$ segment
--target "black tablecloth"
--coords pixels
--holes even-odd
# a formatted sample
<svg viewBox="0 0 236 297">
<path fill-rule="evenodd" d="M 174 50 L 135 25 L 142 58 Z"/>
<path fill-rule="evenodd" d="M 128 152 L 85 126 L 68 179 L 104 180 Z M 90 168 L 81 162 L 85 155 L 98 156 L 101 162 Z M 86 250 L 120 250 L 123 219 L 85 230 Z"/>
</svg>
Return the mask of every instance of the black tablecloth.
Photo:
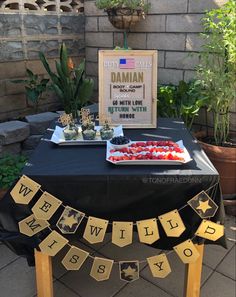
<svg viewBox="0 0 236 297">
<path fill-rule="evenodd" d="M 181 120 L 159 118 L 157 129 L 126 129 L 124 134 L 133 140 L 165 140 L 170 139 L 174 141 L 182 140 L 193 160 L 187 164 L 175 166 L 116 166 L 106 161 L 106 146 L 58 146 L 50 142 L 41 141 L 25 168 L 23 173 L 42 185 L 42 189 L 62 200 L 64 205 L 68 205 L 84 212 L 89 215 L 111 220 L 126 221 L 134 221 L 156 217 L 172 210 L 181 208 L 190 199 L 202 190 L 204 190 L 217 183 L 219 177 L 217 172 L 205 154 L 188 131 Z M 18 233 L 18 227 L 17 222 L 23 219 L 30 214 L 30 207 L 15 204 L 8 193 L 0 202 L 0 238 L 14 249 L 16 253 L 30 256 L 32 249 L 39 242 L 39 236 L 30 239 Z M 161 238 L 152 246 L 164 249 L 168 249 L 188 238 L 192 237 L 201 220 L 198 215 L 189 207 L 187 207 L 180 212 L 186 226 L 186 230 L 180 238 L 167 238 L 160 227 L 160 234 Z M 220 188 L 218 184 L 209 193 L 219 206 L 216 216 L 213 220 L 223 222 L 223 209 Z M 63 209 L 59 209 L 51 221 L 53 225 Z M 48 131 L 44 137 L 50 139 L 52 132 Z M 33 204 L 40 195 L 39 193 L 29 206 Z M 78 233 L 83 234 L 81 228 Z"/>
</svg>

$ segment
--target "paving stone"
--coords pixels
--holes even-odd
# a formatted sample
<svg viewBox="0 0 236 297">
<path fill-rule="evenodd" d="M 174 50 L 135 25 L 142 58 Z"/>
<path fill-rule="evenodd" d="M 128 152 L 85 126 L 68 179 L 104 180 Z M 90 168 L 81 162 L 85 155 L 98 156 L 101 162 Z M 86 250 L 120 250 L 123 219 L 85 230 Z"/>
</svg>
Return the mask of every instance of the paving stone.
<svg viewBox="0 0 236 297">
<path fill-rule="evenodd" d="M 165 15 L 149 15 L 149 16 L 144 19 L 146 20 L 142 20 L 136 25 L 132 28 L 131 27 L 131 32 L 165 32 Z"/>
<path fill-rule="evenodd" d="M 86 74 L 89 76 L 93 75 L 98 76 L 98 63 L 88 62 L 86 62 Z"/>
<path fill-rule="evenodd" d="M 229 251 L 229 250 L 226 249 L 218 245 L 206 245 L 205 247 L 204 254 L 203 263 L 210 267 L 210 268 L 215 269 L 218 264 L 219 264 Z"/>
<path fill-rule="evenodd" d="M 74 34 L 83 33 L 85 28 L 85 18 L 83 15 L 79 15 L 77 16 L 61 16 L 60 19 L 62 34 Z"/>
<path fill-rule="evenodd" d="M 52 35 L 58 34 L 57 24 L 58 22 L 58 17 L 52 15 L 49 17 L 45 15 L 26 14 L 26 15 L 22 16 L 24 17 L 24 23 L 27 36 L 28 35 L 50 34 L 54 34 Z"/>
<path fill-rule="evenodd" d="M 95 4 L 96 1 L 95 0 L 91 1 L 84 1 L 84 11 L 86 16 L 97 15 L 95 16 L 103 15 L 107 15 L 106 12 L 105 13 L 103 9 L 98 9 Z"/>
<path fill-rule="evenodd" d="M 24 140 L 28 137 L 30 132 L 29 125 L 30 124 L 20 121 L 7 121 L 9 122 L 0 123 L 0 144 L 2 145 L 6 145 L 14 143 L 23 141 Z"/>
<path fill-rule="evenodd" d="M 150 13 L 156 13 L 160 14 L 171 13 L 182 13 L 187 12 L 187 0 L 177 0 L 179 1 L 173 0 L 149 0 L 148 2 L 151 4 Z M 193 0 L 195 1 L 197 0 Z"/>
<path fill-rule="evenodd" d="M 152 297 L 170 297 L 172 296 L 168 294 L 159 288 L 155 286 L 149 282 L 141 278 L 140 279 L 136 281 L 131 283 L 126 286 L 117 294 L 113 297 L 125 297 L 123 296 L 132 297 L 145 297 L 143 296 Z"/>
<path fill-rule="evenodd" d="M 86 47 L 86 61 L 93 62 L 98 62 L 98 48 Z"/>
<path fill-rule="evenodd" d="M 1 244 L 0 247 L 0 269 L 1 269 L 5 266 L 9 264 L 18 258 L 18 256 L 11 251 L 8 247 L 3 244 Z"/>
<path fill-rule="evenodd" d="M 105 297 L 112 296 L 119 291 L 122 287 L 126 285 L 126 283 L 120 280 L 119 277 L 118 265 L 113 265 L 113 268 L 110 277 L 108 281 L 104 281 L 98 282 L 89 275 L 92 267 L 93 260 L 88 258 L 79 271 L 73 271 L 66 274 L 60 279 L 60 283 L 61 282 L 70 288 L 77 293 L 82 297 L 94 297 L 103 296 Z M 98 257 L 103 257 L 101 254 L 98 253 L 94 254 Z"/>
<path fill-rule="evenodd" d="M 236 228 L 236 217 L 234 216 L 232 216 L 226 215 L 225 220 L 225 230 L 227 241 L 227 243 L 229 247 L 236 244 L 235 239 L 236 241 L 236 231 L 234 231 L 230 228 L 232 227 Z M 234 240 L 234 242 L 229 240 L 229 239 Z"/>
<path fill-rule="evenodd" d="M 158 70 L 158 83 L 161 84 L 171 84 L 178 85 L 180 80 L 183 80 L 183 70 L 172 69 L 168 69 L 160 68 Z"/>
<path fill-rule="evenodd" d="M 154 278 L 151 273 L 149 267 L 147 267 L 141 272 L 141 276 L 145 279 L 156 285 L 165 291 L 172 295 L 176 297 L 184 296 L 183 294 L 184 290 L 185 270 L 185 265 L 174 252 L 167 256 L 171 267 L 172 271 L 166 278 L 162 279 Z M 203 266 L 202 277 L 202 283 L 204 283 L 209 277 L 213 272 L 213 270 L 206 266 Z M 206 295 L 202 297 L 210 297 L 210 295 Z"/>
<path fill-rule="evenodd" d="M 202 1 L 198 0 L 189 0 L 189 12 L 204 12 L 204 11 L 220 7 L 221 6 L 227 2 L 229 0 L 213 0 L 215 1 L 210 0 L 206 0 Z"/>
<path fill-rule="evenodd" d="M 7 14 L 1 13 L 0 16 L 0 36 L 4 37 L 15 36 L 19 36 L 20 33 L 21 35 L 21 28 L 20 15 L 18 14 Z"/>
<path fill-rule="evenodd" d="M 128 42 L 128 46 L 133 49 L 146 49 L 146 34 L 144 33 L 129 33 L 127 36 Z M 115 32 L 114 35 L 114 47 L 118 46 L 123 47 L 124 43 L 124 37 L 123 33 Z"/>
<path fill-rule="evenodd" d="M 46 112 L 44 113 L 37 114 L 33 115 L 30 115 L 25 117 L 27 122 L 29 123 L 30 129 L 30 134 L 32 135 L 36 135 L 43 134 L 49 126 L 51 122 L 57 118 L 59 114 L 51 112 Z"/>
<path fill-rule="evenodd" d="M 23 60 L 24 56 L 23 49 L 23 43 L 20 41 L 0 41 L 0 61 L 17 60 Z"/>
<path fill-rule="evenodd" d="M 188 33 L 186 39 L 186 50 L 191 51 L 201 51 L 202 47 L 204 43 L 204 41 L 202 37 L 197 33 Z"/>
<path fill-rule="evenodd" d="M 235 265 L 232 265 L 232 263 L 236 264 L 236 246 L 234 246 L 231 250 L 226 256 L 220 264 L 216 269 L 216 271 L 217 271 L 235 280 L 236 280 L 236 269 Z"/>
<path fill-rule="evenodd" d="M 86 17 L 85 28 L 85 30 L 86 32 L 91 31 L 98 31 L 98 22 L 97 17 Z"/>
<path fill-rule="evenodd" d="M 188 82 L 195 79 L 196 77 L 196 72 L 191 70 L 185 70 L 184 73 L 184 81 Z"/>
<path fill-rule="evenodd" d="M 78 295 L 70 289 L 60 282 L 59 281 L 55 281 L 54 284 L 54 296 L 57 297 L 77 297 L 80 295 Z"/>
<path fill-rule="evenodd" d="M 185 69 L 195 69 L 195 68 L 199 63 L 199 58 L 198 54 L 194 53 L 184 52 L 167 52 L 166 55 L 166 59 L 165 66 L 166 68 Z"/>
<path fill-rule="evenodd" d="M 109 32 L 110 33 L 96 32 L 94 33 L 86 33 L 85 36 L 86 45 L 88 46 L 103 47 L 113 47 L 113 33 Z"/>
<path fill-rule="evenodd" d="M 147 36 L 147 48 L 161 50 L 176 50 L 176 51 L 185 49 L 185 34 L 180 33 L 176 34 L 172 33 L 148 33 Z"/>
<path fill-rule="evenodd" d="M 203 17 L 203 14 L 199 14 L 195 15 L 194 14 L 192 15 L 169 15 L 167 16 L 166 31 L 169 32 L 192 32 L 190 33 L 197 32 L 202 32 L 201 18 Z"/>
<path fill-rule="evenodd" d="M 32 135 L 28 137 L 23 143 L 23 149 L 27 150 L 31 150 L 36 148 L 40 141 L 43 135 Z"/>
<path fill-rule="evenodd" d="M 0 145 L 0 157 L 1 157 L 8 154 L 16 155 L 20 153 L 21 151 L 21 143 L 12 143 L 14 144 L 4 145 Z"/>
<path fill-rule="evenodd" d="M 201 297 L 211 297 L 209 296 L 216 297 L 234 297 L 235 295 L 235 282 L 229 278 L 226 277 L 219 273 L 215 272 L 206 283 L 202 288 L 201 293 Z"/>
<path fill-rule="evenodd" d="M 0 271 L 0 279 L 1 297 L 32 297 L 36 293 L 35 276 L 35 270 L 33 267 L 29 267 L 26 260 L 24 258 L 20 258 Z"/>
</svg>

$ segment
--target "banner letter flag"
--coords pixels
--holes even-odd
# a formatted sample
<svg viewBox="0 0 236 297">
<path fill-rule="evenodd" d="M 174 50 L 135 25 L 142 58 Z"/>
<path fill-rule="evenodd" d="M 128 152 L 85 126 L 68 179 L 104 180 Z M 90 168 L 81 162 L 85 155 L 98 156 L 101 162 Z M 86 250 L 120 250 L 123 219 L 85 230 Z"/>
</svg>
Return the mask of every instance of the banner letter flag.
<svg viewBox="0 0 236 297">
<path fill-rule="evenodd" d="M 42 253 L 44 253 L 50 256 L 55 256 L 68 242 L 69 241 L 57 232 L 56 231 L 52 231 L 39 245 L 39 247 Z"/>
<path fill-rule="evenodd" d="M 85 214 L 79 211 L 68 206 L 66 206 L 63 212 L 56 225 L 57 225 L 58 229 L 64 234 L 71 234 L 75 233 L 85 215 Z"/>
<path fill-rule="evenodd" d="M 199 253 L 198 251 L 191 240 L 186 240 L 188 241 L 183 242 L 180 244 L 175 246 L 174 249 L 175 251 L 183 262 L 184 263 L 186 264 L 195 262 L 198 258 L 199 257 Z"/>
<path fill-rule="evenodd" d="M 166 233 L 168 237 L 179 237 L 185 230 L 186 229 L 184 224 L 181 218 L 177 209 L 170 212 L 164 214 L 158 217 L 162 225 L 162 226 Z"/>
<path fill-rule="evenodd" d="M 187 202 L 194 211 L 203 219 L 214 217 L 216 212 L 218 208 L 218 206 L 210 197 L 205 191 L 202 191 Z"/>
<path fill-rule="evenodd" d="M 155 218 L 151 219 L 144 220 L 140 221 L 137 221 L 137 226 L 139 237 L 140 242 L 144 243 L 151 244 L 158 240 L 160 238 L 157 224 L 157 219 Z"/>
<path fill-rule="evenodd" d="M 133 233 L 133 222 L 119 222 L 113 221 L 112 232 L 112 243 L 120 247 L 123 247 L 128 245 L 132 243 Z"/>
<path fill-rule="evenodd" d="M 105 220 L 89 216 L 86 227 L 84 232 L 83 237 L 85 239 L 90 243 L 92 244 L 102 242 L 104 239 L 106 231 L 108 224 L 108 220 Z"/>
<path fill-rule="evenodd" d="M 43 230 L 49 226 L 49 224 L 48 222 L 44 220 L 40 220 L 35 217 L 34 214 L 33 214 L 28 217 L 24 219 L 18 223 L 19 227 L 20 233 L 24 234 L 30 237 L 31 237 L 36 234 Z"/>
<path fill-rule="evenodd" d="M 95 256 L 94 260 L 90 274 L 90 276 L 94 278 L 97 281 L 104 281 L 109 279 L 113 264 L 114 261 L 112 260 L 96 257 Z"/>
<path fill-rule="evenodd" d="M 195 234 L 200 237 L 211 240 L 211 241 L 215 241 L 217 240 L 224 235 L 224 226 L 210 221 L 208 220 L 203 220 L 200 225 Z"/>
<path fill-rule="evenodd" d="M 169 264 L 169 262 L 166 256 L 166 254 L 162 253 L 164 254 L 160 254 L 160 255 L 147 258 L 147 261 L 149 265 L 149 267 L 153 276 L 154 277 L 163 278 L 167 277 L 167 275 L 171 273 L 171 268 Z"/>
<path fill-rule="evenodd" d="M 27 205 L 32 200 L 34 196 L 40 188 L 41 186 L 37 183 L 26 176 L 24 174 L 18 181 L 10 193 L 12 197 L 16 203 L 23 204 Z"/>
<path fill-rule="evenodd" d="M 139 261 L 120 261 L 119 263 L 120 279 L 127 282 L 131 282 L 139 279 Z"/>
<path fill-rule="evenodd" d="M 62 261 L 63 266 L 68 270 L 79 270 L 89 255 L 89 253 L 79 248 L 72 246 L 68 252 L 65 256 Z"/>
<path fill-rule="evenodd" d="M 46 192 L 44 192 L 39 199 L 32 208 L 32 211 L 38 219 L 40 219 L 49 220 L 59 207 L 62 203 L 63 202 L 52 195 Z"/>
</svg>

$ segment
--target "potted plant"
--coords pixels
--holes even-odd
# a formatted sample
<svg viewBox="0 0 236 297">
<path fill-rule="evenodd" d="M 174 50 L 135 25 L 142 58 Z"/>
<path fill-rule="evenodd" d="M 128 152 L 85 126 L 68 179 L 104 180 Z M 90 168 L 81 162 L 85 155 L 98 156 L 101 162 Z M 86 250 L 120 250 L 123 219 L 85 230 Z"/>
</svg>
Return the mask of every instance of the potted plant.
<svg viewBox="0 0 236 297">
<path fill-rule="evenodd" d="M 123 29 L 128 30 L 143 18 L 145 18 L 145 16 L 148 10 L 150 5 L 148 4 L 146 0 L 97 0 L 96 5 L 99 9 L 103 9 L 107 12 L 109 20 L 114 27 L 118 29 Z"/>
<path fill-rule="evenodd" d="M 59 61 L 55 61 L 57 73 L 54 73 L 51 69 L 44 54 L 40 52 L 39 56 L 45 68 L 51 79 L 52 83 L 52 88 L 55 92 L 61 101 L 63 105 L 64 109 L 67 114 L 72 114 L 75 119 L 77 118 L 79 109 L 87 104 L 92 94 L 94 85 L 94 81 L 90 78 L 85 78 L 85 59 L 80 63 L 78 67 L 74 67 L 74 65 L 71 58 L 68 57 L 67 49 L 64 43 L 60 46 L 60 56 Z"/>
<path fill-rule="evenodd" d="M 208 111 L 213 113 L 214 123 L 213 134 L 202 140 L 201 145 L 219 172 L 220 173 L 221 183 L 223 194 L 236 194 L 236 162 L 235 158 L 236 154 L 236 145 L 231 141 L 229 128 L 230 122 L 230 109 L 236 98 L 235 92 L 236 82 L 236 18 L 235 19 L 236 3 L 234 0 L 229 0 L 225 5 L 218 9 L 208 11 L 203 19 L 204 32 L 202 35 L 205 40 L 205 44 L 203 46 L 203 50 L 200 55 L 201 63 L 197 69 L 197 75 L 201 82 L 202 88 L 202 94 L 207 98 L 207 102 Z"/>
<path fill-rule="evenodd" d="M 0 199 L 3 197 L 6 192 L 10 187 L 15 180 L 19 177 L 24 166 L 27 161 L 26 157 L 22 155 L 5 155 L 4 157 L 0 158 Z"/>
<path fill-rule="evenodd" d="M 162 117 L 181 118 L 185 123 L 189 130 L 191 130 L 194 120 L 198 115 L 198 113 L 201 107 L 204 106 L 206 98 L 201 92 L 201 86 L 200 81 L 197 80 L 188 82 L 180 81 L 177 86 L 171 85 L 162 85 L 158 87 L 158 102 L 157 106 L 158 110 L 158 115 Z"/>
<path fill-rule="evenodd" d="M 33 73 L 30 69 L 27 68 L 26 71 L 28 77 L 27 79 L 15 80 L 11 81 L 14 83 L 24 83 L 25 85 L 26 96 L 27 100 L 33 104 L 34 112 L 36 113 L 38 112 L 38 108 L 39 102 L 42 98 L 42 94 L 46 91 L 48 82 L 49 82 L 49 79 L 40 79 L 38 75 Z"/>
</svg>

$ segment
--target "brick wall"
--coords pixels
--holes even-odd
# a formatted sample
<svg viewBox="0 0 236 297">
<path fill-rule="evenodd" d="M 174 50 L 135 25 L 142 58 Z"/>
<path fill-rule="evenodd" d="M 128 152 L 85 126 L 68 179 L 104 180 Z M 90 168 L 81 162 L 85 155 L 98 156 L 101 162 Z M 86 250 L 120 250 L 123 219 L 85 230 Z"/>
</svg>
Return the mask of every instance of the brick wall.
<svg viewBox="0 0 236 297">
<path fill-rule="evenodd" d="M 149 0 L 151 7 L 148 15 L 146 19 L 141 21 L 128 35 L 128 45 L 134 49 L 157 49 L 159 52 L 158 77 L 159 83 L 171 83 L 176 84 L 183 79 L 187 81 L 191 79 L 194 75 L 194 68 L 198 63 L 198 57 L 197 53 L 200 49 L 202 42 L 199 37 L 199 33 L 202 29 L 200 20 L 204 14 L 205 10 L 217 7 L 227 2 L 227 0 Z M 112 48 L 116 46 L 123 46 L 123 34 L 109 23 L 106 13 L 96 8 L 94 0 L 85 0 L 84 4 L 84 8 L 86 19 L 85 32 L 87 74 L 92 76 L 97 80 L 98 67 L 97 64 L 97 49 Z"/>
<path fill-rule="evenodd" d="M 12 83 L 12 80 L 26 77 L 26 68 L 30 69 L 41 77 L 44 77 L 46 73 L 41 63 L 38 59 L 38 55 L 39 51 L 43 51 L 48 58 L 51 65 L 54 66 L 54 61 L 58 56 L 58 48 L 61 43 L 65 42 L 75 62 L 84 57 L 85 51 L 84 34 L 85 24 L 85 20 L 83 12 L 83 1 L 79 0 L 68 1 L 56 0 L 37 0 L 39 1 L 16 0 L 0 0 L 0 121 L 21 117 L 32 112 L 32 107 L 30 103 L 26 101 L 23 85 L 16 84 Z M 46 93 L 40 105 L 40 111 L 55 110 L 59 105 L 57 98 L 50 93 Z"/>
</svg>

